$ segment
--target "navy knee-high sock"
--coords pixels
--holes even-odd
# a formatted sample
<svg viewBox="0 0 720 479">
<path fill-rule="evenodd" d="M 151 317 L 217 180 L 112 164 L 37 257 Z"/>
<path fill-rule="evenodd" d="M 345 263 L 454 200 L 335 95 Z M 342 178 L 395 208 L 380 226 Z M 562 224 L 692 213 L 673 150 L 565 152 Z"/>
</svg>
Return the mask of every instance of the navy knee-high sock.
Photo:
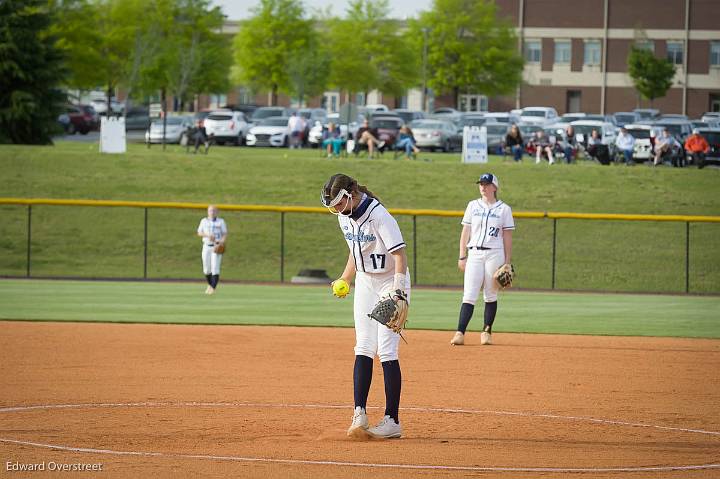
<svg viewBox="0 0 720 479">
<path fill-rule="evenodd" d="M 395 422 L 399 424 L 399 407 L 401 392 L 401 385 L 402 381 L 400 365 L 398 360 L 389 361 L 383 362 L 382 363 L 384 378 L 386 401 L 385 415 L 389 416 L 395 420 Z"/>
<path fill-rule="evenodd" d="M 484 312 L 484 326 L 483 331 L 491 333 L 492 331 L 492 326 L 495 319 L 496 314 L 497 310 L 497 301 L 492 302 L 486 302 Z"/>
<path fill-rule="evenodd" d="M 216 288 L 219 282 L 219 275 L 212 275 L 212 281 L 211 286 L 214 288 Z"/>
<path fill-rule="evenodd" d="M 354 385 L 354 399 L 355 407 L 359 407 L 366 408 L 367 399 L 372 379 L 373 367 L 373 358 L 361 355 L 356 355 L 355 360 L 353 377 Z"/>
<path fill-rule="evenodd" d="M 208 285 L 212 285 L 212 276 L 211 274 L 207 274 L 205 275 Z"/>
<path fill-rule="evenodd" d="M 460 311 L 457 331 L 458 331 L 464 334 L 472 317 L 474 310 L 474 305 L 469 303 L 462 303 Z"/>
</svg>

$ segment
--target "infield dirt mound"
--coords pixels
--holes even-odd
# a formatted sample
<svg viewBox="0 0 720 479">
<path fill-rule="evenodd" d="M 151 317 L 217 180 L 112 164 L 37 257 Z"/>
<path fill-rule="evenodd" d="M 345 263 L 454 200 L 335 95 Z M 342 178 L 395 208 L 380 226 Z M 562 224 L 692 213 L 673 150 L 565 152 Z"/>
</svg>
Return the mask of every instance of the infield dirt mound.
<svg viewBox="0 0 720 479">
<path fill-rule="evenodd" d="M 0 402 L 1 406 L 76 405 L 0 412 L 0 437 L 21 443 L 0 442 L 3 475 L 6 462 L 103 462 L 103 477 L 369 477 L 549 477 L 719 477 L 720 469 L 602 472 L 594 469 L 668 467 L 720 463 L 720 436 L 679 429 L 720 430 L 717 408 L 720 340 L 495 334 L 493 347 L 479 346 L 479 334 L 469 334 L 467 347 L 450 347 L 448 332 L 406 331 L 410 344 L 401 346 L 403 389 L 401 420 L 404 436 L 401 440 L 357 442 L 344 437 L 352 415 L 353 330 L 321 328 L 3 322 L 0 338 Z M 372 423 L 382 418 L 384 402 L 381 366 L 376 362 L 368 412 Z M 556 471 L 510 472 L 499 468 L 552 468 Z M 381 466 L 394 464 L 430 466 L 435 469 L 405 469 Z M 585 417 L 645 424 L 651 427 L 589 420 Z M 91 452 L 45 448 L 41 445 L 84 449 Z"/>
</svg>

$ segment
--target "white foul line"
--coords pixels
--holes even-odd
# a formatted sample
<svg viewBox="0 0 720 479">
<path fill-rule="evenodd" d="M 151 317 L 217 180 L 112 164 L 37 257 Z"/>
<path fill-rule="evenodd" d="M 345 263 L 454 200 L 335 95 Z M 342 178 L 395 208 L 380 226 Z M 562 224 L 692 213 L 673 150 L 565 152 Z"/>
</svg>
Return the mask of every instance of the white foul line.
<svg viewBox="0 0 720 479">
<path fill-rule="evenodd" d="M 164 457 L 184 459 L 199 459 L 242 462 L 269 463 L 303 465 L 324 465 L 352 467 L 388 468 L 422 470 L 434 470 L 492 472 L 553 472 L 557 473 L 606 472 L 667 472 L 712 469 L 720 469 L 720 464 L 685 465 L 675 466 L 652 466 L 601 468 L 587 468 L 517 467 L 467 466 L 365 463 L 336 461 L 306 460 L 191 454 L 136 451 L 121 451 L 109 449 L 84 448 L 0 438 L 0 443 L 13 444 L 72 452 L 101 454 L 121 456 Z M 305 404 L 277 404 L 210 402 L 136 402 L 132 403 L 97 403 L 18 406 L 0 408 L 0 413 L 18 412 L 34 410 L 96 408 L 165 407 L 242 407 L 275 408 L 338 409 L 344 409 L 349 406 L 337 405 Z M 595 422 L 603 424 L 637 427 L 654 428 L 665 430 L 720 436 L 720 432 L 697 429 L 680 428 L 593 418 L 547 414 L 450 408 L 420 407 L 402 407 L 406 411 L 432 412 L 463 414 L 488 414 Z M 380 407 L 369 407 L 375 409 Z"/>
</svg>

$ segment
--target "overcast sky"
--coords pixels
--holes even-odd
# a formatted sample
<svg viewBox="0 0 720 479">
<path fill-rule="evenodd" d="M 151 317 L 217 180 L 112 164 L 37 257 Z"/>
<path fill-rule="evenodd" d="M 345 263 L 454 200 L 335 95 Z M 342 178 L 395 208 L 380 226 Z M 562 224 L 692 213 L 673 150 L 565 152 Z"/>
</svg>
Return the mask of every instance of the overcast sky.
<svg viewBox="0 0 720 479">
<path fill-rule="evenodd" d="M 416 17 L 418 12 L 422 10 L 428 10 L 432 4 L 432 0 L 389 0 L 390 12 L 390 17 L 394 18 L 403 19 L 411 17 Z M 250 9 L 259 4 L 258 0 L 214 0 L 214 3 L 221 7 L 230 20 L 238 20 L 250 17 Z M 334 1 L 330 0 L 303 0 L 307 12 L 309 12 L 314 9 L 320 10 L 328 6 L 332 6 L 332 13 L 338 16 L 342 16 L 346 9 L 347 5 L 347 0 Z"/>
</svg>

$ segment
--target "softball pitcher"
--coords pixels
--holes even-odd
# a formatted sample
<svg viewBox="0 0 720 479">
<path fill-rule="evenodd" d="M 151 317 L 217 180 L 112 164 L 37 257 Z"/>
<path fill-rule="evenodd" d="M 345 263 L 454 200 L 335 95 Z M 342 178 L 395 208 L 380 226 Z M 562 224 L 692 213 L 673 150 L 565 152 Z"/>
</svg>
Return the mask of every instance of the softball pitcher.
<svg viewBox="0 0 720 479">
<path fill-rule="evenodd" d="M 498 177 L 490 173 L 484 173 L 478 181 L 481 198 L 469 202 L 462 220 L 462 231 L 460 237 L 458 266 L 464 273 L 464 290 L 457 331 L 451 341 L 451 345 L 463 345 L 465 333 L 474 311 L 475 304 L 482 288 L 484 303 L 484 326 L 481 335 L 481 344 L 491 344 L 492 327 L 497 311 L 497 298 L 498 286 L 492 277 L 495 271 L 505 263 L 511 263 L 512 243 L 512 232 L 515 226 L 510 206 L 497 199 L 496 195 L 499 188 Z"/>
<path fill-rule="evenodd" d="M 207 294 L 214 294 L 218 284 L 223 254 L 215 252 L 216 246 L 225 244 L 227 238 L 228 232 L 225 221 L 217 216 L 218 212 L 218 208 L 213 205 L 208 205 L 207 217 L 202 219 L 197 230 L 197 235 L 202 238 L 203 244 L 202 253 L 201 253 L 203 269 L 208 285 L 205 292 Z"/>
<path fill-rule="evenodd" d="M 349 176 L 342 174 L 332 176 L 322 189 L 321 196 L 322 204 L 338 217 L 340 228 L 349 248 L 349 254 L 345 268 L 340 278 L 350 284 L 355 277 L 354 318 L 356 336 L 354 374 L 354 412 L 351 426 L 347 432 L 348 436 L 358 438 L 369 436 L 377 438 L 400 438 L 399 406 L 401 391 L 401 371 L 398 358 L 400 335 L 367 316 L 382 297 L 392 292 L 398 292 L 397 297 L 410 295 L 410 277 L 407 265 L 406 246 L 397 223 L 373 193 Z M 376 354 L 380 359 L 384 375 L 386 403 L 384 417 L 376 427 L 370 427 L 366 413 L 366 405 L 373 373 L 373 361 Z"/>
</svg>

